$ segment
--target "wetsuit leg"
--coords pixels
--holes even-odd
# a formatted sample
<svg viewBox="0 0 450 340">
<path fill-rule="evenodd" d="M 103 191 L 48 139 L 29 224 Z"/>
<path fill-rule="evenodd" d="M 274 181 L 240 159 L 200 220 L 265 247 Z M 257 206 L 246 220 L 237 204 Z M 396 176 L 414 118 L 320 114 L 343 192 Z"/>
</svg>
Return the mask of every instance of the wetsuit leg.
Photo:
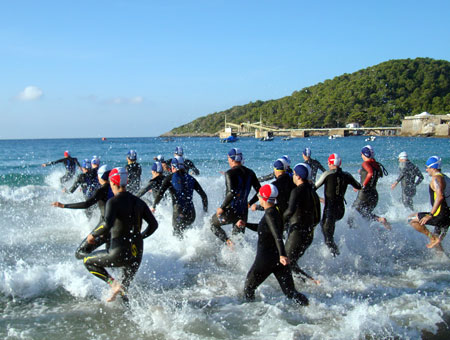
<svg viewBox="0 0 450 340">
<path fill-rule="evenodd" d="M 111 267 L 115 266 L 113 260 L 114 262 L 115 257 L 111 256 L 108 251 L 104 250 L 100 250 L 95 252 L 84 258 L 84 264 L 88 271 L 92 274 L 105 282 L 110 283 L 113 278 L 106 270 L 105 267 Z"/>
<path fill-rule="evenodd" d="M 60 179 L 61 184 L 62 184 L 70 180 L 74 175 L 74 173 L 70 172 L 66 172 Z"/>
<path fill-rule="evenodd" d="M 82 259 L 89 255 L 91 253 L 102 245 L 108 242 L 109 241 L 109 237 L 104 236 L 102 237 L 97 237 L 95 240 L 95 244 L 91 244 L 87 243 L 87 238 L 84 239 L 81 243 L 77 249 L 75 253 L 75 257 L 78 259 Z M 104 223 L 105 222 L 101 220 L 94 229 L 95 230 L 98 228 L 103 228 Z"/>
<path fill-rule="evenodd" d="M 195 221 L 196 214 L 195 213 L 195 209 L 189 210 L 191 211 L 186 211 L 180 212 L 179 209 L 174 206 L 173 213 L 172 226 L 173 224 L 173 234 L 179 238 L 183 238 L 184 231 Z"/>
<path fill-rule="evenodd" d="M 229 212 L 226 211 L 223 215 L 222 213 L 220 220 L 219 219 L 215 213 L 211 218 L 210 223 L 212 232 L 223 242 L 226 242 L 228 238 L 227 234 L 225 232 L 222 228 L 223 225 L 229 224 L 233 224 L 233 228 L 235 228 L 234 224 L 239 220 L 239 218 L 233 214 Z M 237 228 L 236 226 L 236 229 L 245 229 L 243 228 Z"/>
<path fill-rule="evenodd" d="M 368 191 L 359 191 L 357 198 L 354 203 L 353 206 L 363 217 L 367 219 L 376 221 L 378 217 L 373 212 L 373 211 L 377 205 L 378 201 L 378 194 L 376 190 L 372 190 Z"/>
<path fill-rule="evenodd" d="M 310 228 L 299 226 L 291 226 L 291 228 L 285 247 L 287 255 L 291 262 L 291 268 L 293 273 L 299 274 L 301 273 L 299 268 L 297 264 L 298 259 L 303 255 L 306 250 L 311 244 L 313 240 L 314 230 Z"/>
<path fill-rule="evenodd" d="M 289 266 L 284 266 L 280 264 L 282 263 L 277 263 L 273 272 L 284 294 L 290 299 L 292 299 L 298 303 L 307 306 L 309 303 L 307 297 L 296 290 L 292 276 L 291 270 L 290 270 Z"/>
<path fill-rule="evenodd" d="M 411 209 L 409 210 L 414 210 L 413 203 L 413 197 L 415 193 L 407 188 L 403 189 L 402 190 L 402 202 L 405 207 Z"/>
<path fill-rule="evenodd" d="M 343 217 L 345 211 L 343 206 L 337 205 L 325 206 L 321 223 L 322 230 L 324 237 L 325 244 L 327 245 L 331 252 L 333 256 L 339 255 L 340 253 L 338 247 L 334 241 L 335 223 Z"/>
<path fill-rule="evenodd" d="M 253 301 L 255 298 L 255 292 L 258 287 L 272 272 L 272 265 L 269 264 L 261 258 L 257 256 L 252 266 L 247 275 L 245 285 L 244 291 L 245 299 L 248 301 Z"/>
</svg>

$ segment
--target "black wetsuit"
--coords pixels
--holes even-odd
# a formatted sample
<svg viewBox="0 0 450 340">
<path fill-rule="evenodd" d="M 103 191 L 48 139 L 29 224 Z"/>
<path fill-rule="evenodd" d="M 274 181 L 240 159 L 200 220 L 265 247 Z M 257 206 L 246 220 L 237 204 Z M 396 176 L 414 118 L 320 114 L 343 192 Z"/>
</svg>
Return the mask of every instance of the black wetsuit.
<svg viewBox="0 0 450 340">
<path fill-rule="evenodd" d="M 248 206 L 256 202 L 260 184 L 254 172 L 250 169 L 242 165 L 238 165 L 230 169 L 225 173 L 226 191 L 225 199 L 220 207 L 224 210 L 224 213 L 218 218 L 217 214 L 214 214 L 211 219 L 211 229 L 213 232 L 221 241 L 226 242 L 228 238 L 225 232 L 221 227 L 223 225 L 232 223 L 233 225 L 232 233 L 235 234 L 240 232 L 244 232 L 245 228 L 237 228 L 234 224 L 239 220 L 247 221 L 248 211 Z M 252 199 L 248 202 L 248 196 L 252 187 L 253 187 L 256 192 Z"/>
<path fill-rule="evenodd" d="M 310 166 L 311 170 L 311 178 L 312 183 L 315 183 L 316 179 L 316 176 L 319 169 L 323 172 L 327 171 L 326 170 L 321 164 L 320 162 L 314 159 L 310 158 L 306 161 L 303 162 L 307 164 Z"/>
<path fill-rule="evenodd" d="M 280 211 L 281 216 L 283 216 L 284 212 L 287 210 L 289 202 L 291 191 L 296 188 L 292 178 L 288 173 L 283 173 L 285 174 L 280 175 L 276 180 L 271 183 L 278 189 L 277 204 Z"/>
<path fill-rule="evenodd" d="M 184 159 L 184 167 L 186 172 L 192 171 L 194 175 L 199 175 L 200 173 L 200 171 L 196 167 L 192 161 L 188 159 Z M 170 159 L 166 161 L 166 163 L 170 168 L 172 159 Z"/>
<path fill-rule="evenodd" d="M 166 177 L 162 174 L 161 174 L 156 177 L 149 180 L 148 184 L 144 187 L 140 189 L 136 195 L 137 197 L 141 197 L 151 190 L 152 192 L 153 199 L 155 199 L 160 189 L 165 178 Z"/>
<path fill-rule="evenodd" d="M 87 269 L 95 276 L 110 284 L 113 279 L 110 274 L 106 271 L 105 267 L 122 267 L 124 272 L 122 284 L 125 289 L 127 289 L 138 269 L 142 259 L 143 251 L 143 239 L 153 234 L 159 225 L 147 205 L 139 198 L 127 192 L 121 192 L 107 201 L 105 212 L 105 223 L 103 228 L 98 228 L 92 232 L 93 237 L 109 236 L 109 249 L 96 251 L 92 253 L 84 258 L 84 263 Z M 148 223 L 147 228 L 141 233 L 143 219 Z"/>
<path fill-rule="evenodd" d="M 424 178 L 418 167 L 412 163 L 408 160 L 405 162 L 399 162 L 399 175 L 396 181 L 397 183 L 401 183 L 402 193 L 402 202 L 404 206 L 414 211 L 413 202 L 413 198 L 416 193 L 416 186 L 422 182 Z"/>
<path fill-rule="evenodd" d="M 104 224 L 105 208 L 107 201 L 114 196 L 111 190 L 109 183 L 104 183 L 100 188 L 95 191 L 93 195 L 84 202 L 64 204 L 64 208 L 75 209 L 87 209 L 97 203 L 100 210 L 100 218 L 98 223 L 94 230 L 99 228 L 103 228 Z M 75 254 L 75 258 L 81 259 L 106 242 L 108 238 L 102 237 L 96 239 L 96 244 L 92 245 L 87 243 L 87 239 L 84 239 L 78 248 Z"/>
<path fill-rule="evenodd" d="M 196 179 L 183 170 L 180 170 L 166 177 L 162 183 L 160 190 L 158 192 L 153 204 L 154 209 L 168 189 L 172 198 L 173 212 L 172 222 L 174 235 L 182 237 L 185 229 L 194 222 L 196 215 L 195 208 L 193 202 L 193 195 L 194 189 L 201 197 L 204 211 L 207 212 L 208 206 L 208 200 L 206 194 Z"/>
<path fill-rule="evenodd" d="M 52 165 L 60 163 L 64 163 L 65 169 L 66 167 L 66 172 L 63 177 L 60 178 L 60 183 L 64 183 L 71 179 L 75 174 L 76 170 L 76 166 L 77 164 L 80 168 L 80 165 L 77 159 L 69 156 L 58 160 L 46 163 L 46 165 Z"/>
<path fill-rule="evenodd" d="M 296 290 L 292 276 L 291 270 L 289 266 L 283 266 L 279 261 L 281 256 L 287 256 L 282 239 L 283 227 L 283 220 L 278 208 L 275 206 L 266 209 L 264 215 L 258 224 L 253 224 L 249 223 L 245 226 L 250 229 L 258 232 L 258 241 L 256 257 L 254 262 L 247 275 L 244 291 L 246 299 L 252 301 L 255 297 L 255 290 L 269 275 L 273 273 L 278 281 L 285 295 L 290 298 L 303 305 L 308 305 L 308 299 Z"/>
<path fill-rule="evenodd" d="M 141 179 L 142 169 L 139 163 L 135 162 L 126 165 L 126 169 L 128 174 L 128 178 L 127 191 L 131 192 L 131 193 L 135 194 L 139 191 Z"/>
<path fill-rule="evenodd" d="M 92 196 L 96 190 L 100 187 L 97 176 L 97 168 L 93 169 L 89 169 L 87 172 L 78 175 L 76 180 L 72 186 L 69 190 L 70 193 L 73 193 L 80 185 L 82 190 L 83 194 L 86 199 Z M 85 210 L 88 218 L 92 216 L 93 211 L 92 207 Z"/>
<path fill-rule="evenodd" d="M 373 211 L 377 205 L 378 201 L 378 193 L 376 189 L 377 182 L 379 178 L 383 176 L 383 173 L 380 165 L 374 159 L 370 159 L 370 160 L 363 162 L 360 171 L 360 175 L 361 177 L 360 181 L 362 188 L 358 193 L 357 197 L 355 201 L 352 206 L 355 209 L 365 218 L 367 219 L 376 221 L 379 217 L 373 213 Z M 352 226 L 353 222 L 352 218 L 349 218 L 349 225 Z"/>
<path fill-rule="evenodd" d="M 264 176 L 258 177 L 258 180 L 260 183 L 265 182 L 271 180 L 275 178 L 275 174 L 272 172 L 273 173 Z M 286 171 L 286 172 L 292 179 L 293 174 L 293 170 L 290 168 L 289 167 Z"/>
<path fill-rule="evenodd" d="M 341 168 L 325 171 L 316 183 L 316 189 L 317 189 L 324 185 L 325 205 L 323 211 L 323 216 L 321 222 L 322 230 L 324 237 L 325 243 L 330 249 L 333 255 L 338 255 L 339 251 L 337 246 L 334 241 L 335 223 L 344 217 L 345 210 L 345 195 L 348 185 L 352 185 L 356 189 L 361 189 L 361 185 L 354 179 L 352 175 L 347 172 L 343 172 Z"/>
<path fill-rule="evenodd" d="M 297 264 L 298 259 L 303 255 L 306 250 L 312 243 L 314 234 L 314 215 L 313 189 L 312 185 L 308 181 L 299 185 L 291 191 L 288 208 L 284 213 L 284 221 L 288 221 L 290 226 L 289 231 L 288 238 L 286 242 L 286 251 L 291 263 L 291 268 L 294 273 L 299 274 L 301 271 Z"/>
</svg>

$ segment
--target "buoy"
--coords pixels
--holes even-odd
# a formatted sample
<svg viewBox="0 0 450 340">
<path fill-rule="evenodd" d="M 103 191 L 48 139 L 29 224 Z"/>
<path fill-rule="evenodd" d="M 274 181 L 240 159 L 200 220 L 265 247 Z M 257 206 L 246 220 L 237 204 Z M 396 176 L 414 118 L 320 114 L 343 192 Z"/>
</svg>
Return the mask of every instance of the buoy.
<svg viewBox="0 0 450 340">
<path fill-rule="evenodd" d="M 101 139 L 102 141 L 106 141 L 106 137 L 102 137 Z"/>
</svg>

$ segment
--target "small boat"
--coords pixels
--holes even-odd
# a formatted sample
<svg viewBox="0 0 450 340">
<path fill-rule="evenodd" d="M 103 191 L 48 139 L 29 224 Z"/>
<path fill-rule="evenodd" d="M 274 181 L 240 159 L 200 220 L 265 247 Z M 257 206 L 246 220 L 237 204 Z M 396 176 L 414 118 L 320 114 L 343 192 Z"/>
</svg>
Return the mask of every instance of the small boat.
<svg viewBox="0 0 450 340">
<path fill-rule="evenodd" d="M 235 136 L 232 135 L 228 137 L 221 140 L 222 143 L 232 143 L 238 141 L 238 138 Z"/>
<path fill-rule="evenodd" d="M 369 137 L 364 140 L 366 141 L 375 141 L 376 140 L 376 136 L 369 136 Z"/>
<path fill-rule="evenodd" d="M 289 135 L 288 137 L 282 138 L 283 141 L 288 141 L 292 139 Z"/>
<path fill-rule="evenodd" d="M 172 142 L 175 140 L 171 137 L 166 137 L 162 139 L 162 142 Z"/>
<path fill-rule="evenodd" d="M 102 137 L 101 139 L 102 141 L 106 141 L 108 139 L 106 137 Z"/>
<path fill-rule="evenodd" d="M 273 141 L 274 139 L 274 137 L 270 136 L 266 136 L 268 137 L 264 137 L 259 140 L 261 141 Z"/>
</svg>

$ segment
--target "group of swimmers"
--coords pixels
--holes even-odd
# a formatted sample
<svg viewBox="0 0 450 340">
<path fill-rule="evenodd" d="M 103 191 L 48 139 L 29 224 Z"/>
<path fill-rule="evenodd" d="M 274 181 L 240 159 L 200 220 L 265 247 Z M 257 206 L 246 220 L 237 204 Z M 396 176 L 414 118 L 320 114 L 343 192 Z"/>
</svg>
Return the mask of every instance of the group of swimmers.
<svg viewBox="0 0 450 340">
<path fill-rule="evenodd" d="M 292 275 L 305 276 L 317 283 L 315 279 L 298 267 L 297 262 L 313 241 L 315 227 L 320 223 L 326 244 L 334 257 L 340 254 L 334 239 L 335 223 L 344 217 L 346 189 L 350 184 L 358 194 L 352 207 L 366 219 L 380 222 L 386 229 L 392 229 L 386 218 L 373 214 L 378 201 L 377 181 L 387 173 L 383 166 L 375 160 L 373 148 L 369 144 L 361 149 L 362 164 L 359 182 L 350 174 L 341 169 L 341 157 L 335 152 L 328 157 L 328 171 L 318 161 L 311 158 L 311 148 L 303 150 L 303 161 L 292 168 L 289 156 L 285 155 L 273 162 L 273 174 L 258 178 L 252 170 L 243 165 L 244 156 L 239 148 L 232 148 L 227 155 L 229 170 L 224 173 L 226 187 L 224 200 L 211 217 L 210 224 L 212 232 L 226 245 L 234 247 L 233 240 L 222 227 L 227 224 L 232 224 L 231 234 L 243 233 L 247 229 L 258 232 L 258 240 L 256 258 L 246 278 L 244 293 L 247 300 L 253 300 L 257 288 L 271 273 L 275 275 L 285 295 L 302 305 L 308 305 L 308 299 L 296 290 Z M 112 169 L 106 165 L 101 166 L 98 157 L 92 158 L 91 167 L 85 174 L 95 171 L 99 185 L 83 202 L 67 204 L 52 202 L 54 207 L 77 209 L 86 209 L 97 203 L 100 210 L 100 219 L 97 225 L 76 250 L 76 257 L 83 260 L 88 271 L 111 285 L 112 293 L 108 301 L 114 300 L 119 294 L 126 298 L 125 293 L 141 262 L 143 251 L 143 239 L 151 235 L 159 226 L 152 212 L 169 191 L 173 208 L 172 223 L 174 235 L 182 239 L 185 230 L 193 224 L 196 216 L 193 198 L 194 190 L 201 196 L 204 212 L 208 211 L 208 198 L 200 184 L 189 172 L 200 174 L 193 162 L 184 158 L 183 149 L 177 146 L 172 159 L 166 161 L 162 155 L 155 157 L 152 167 L 152 178 L 146 186 L 140 189 L 141 166 L 137 162 L 137 152 L 131 149 L 127 155 L 127 166 Z M 447 200 L 450 195 L 450 184 L 447 177 L 441 173 L 441 158 L 432 155 L 425 164 L 431 178 L 430 191 L 431 212 L 411 214 L 410 225 L 428 237 L 430 241 L 426 247 L 442 250 L 441 242 L 450 226 L 450 210 Z M 399 154 L 400 173 L 392 188 L 401 183 L 403 204 L 411 210 L 415 187 L 424 179 L 419 169 L 409 161 L 405 151 Z M 64 159 L 42 165 L 64 162 L 67 171 L 61 180 L 62 184 L 74 175 L 75 164 L 86 170 L 87 162 L 82 165 L 66 151 Z M 259 223 L 249 223 L 248 210 L 264 210 L 264 214 Z M 123 267 L 124 276 L 122 280 L 116 280 L 106 271 L 107 267 Z M 150 191 L 153 197 L 151 208 L 140 198 Z M 324 185 L 324 198 L 320 198 L 315 191 Z M 260 182 L 272 179 L 272 183 L 261 186 Z M 435 226 L 434 232 L 430 232 L 425 225 Z M 316 182 L 316 174 L 319 169 L 323 172 Z M 147 228 L 142 232 L 142 221 L 147 222 Z M 355 223 L 350 216 L 348 223 L 351 227 Z M 253 187 L 255 195 L 248 199 Z M 105 250 L 95 250 L 104 244 Z M 324 203 L 323 213 L 319 204 Z M 286 231 L 287 240 L 282 240 Z"/>
</svg>

